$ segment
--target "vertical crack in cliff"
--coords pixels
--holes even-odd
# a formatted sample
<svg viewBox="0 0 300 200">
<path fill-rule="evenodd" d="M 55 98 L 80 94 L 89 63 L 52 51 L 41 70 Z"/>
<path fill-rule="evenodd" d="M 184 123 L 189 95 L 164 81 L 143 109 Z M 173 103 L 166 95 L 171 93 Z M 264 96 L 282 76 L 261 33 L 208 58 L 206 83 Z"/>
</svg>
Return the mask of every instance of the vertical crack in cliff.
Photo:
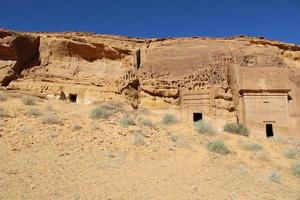
<svg viewBox="0 0 300 200">
<path fill-rule="evenodd" d="M 141 52 L 139 48 L 136 52 L 136 69 L 138 70 L 140 68 L 141 62 Z"/>
</svg>

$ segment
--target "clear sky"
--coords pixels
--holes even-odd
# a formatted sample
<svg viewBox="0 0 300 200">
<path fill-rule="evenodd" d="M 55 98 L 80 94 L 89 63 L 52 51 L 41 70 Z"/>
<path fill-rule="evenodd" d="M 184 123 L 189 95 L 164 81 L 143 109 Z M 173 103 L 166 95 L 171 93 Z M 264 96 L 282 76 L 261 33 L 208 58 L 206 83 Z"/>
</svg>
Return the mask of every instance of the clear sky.
<svg viewBox="0 0 300 200">
<path fill-rule="evenodd" d="M 22 31 L 79 31 L 132 36 L 141 37 L 171 37 L 194 36 L 202 36 L 219 37 L 237 35 L 264 36 L 271 39 L 300 44 L 300 0 L 168 0 L 74 0 L 70 1 L 66 0 L 1 0 L 0 23 L 0 27 L 10 29 Z"/>
</svg>

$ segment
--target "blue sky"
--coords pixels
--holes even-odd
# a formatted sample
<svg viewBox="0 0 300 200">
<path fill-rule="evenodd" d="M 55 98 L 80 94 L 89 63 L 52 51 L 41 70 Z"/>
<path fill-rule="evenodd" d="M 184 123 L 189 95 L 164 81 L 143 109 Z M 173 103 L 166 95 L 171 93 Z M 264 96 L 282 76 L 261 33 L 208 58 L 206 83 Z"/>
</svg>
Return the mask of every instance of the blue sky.
<svg viewBox="0 0 300 200">
<path fill-rule="evenodd" d="M 22 31 L 80 31 L 133 36 L 140 37 L 167 37 L 200 36 L 220 37 L 236 35 L 264 36 L 271 39 L 300 44 L 300 0 L 172 0 L 168 1 L 164 0 L 76 0 L 69 1 L 65 0 L 50 0 L 46 1 L 38 0 L 4 0 L 1 2 L 0 23 L 0 27 L 10 29 Z"/>
</svg>

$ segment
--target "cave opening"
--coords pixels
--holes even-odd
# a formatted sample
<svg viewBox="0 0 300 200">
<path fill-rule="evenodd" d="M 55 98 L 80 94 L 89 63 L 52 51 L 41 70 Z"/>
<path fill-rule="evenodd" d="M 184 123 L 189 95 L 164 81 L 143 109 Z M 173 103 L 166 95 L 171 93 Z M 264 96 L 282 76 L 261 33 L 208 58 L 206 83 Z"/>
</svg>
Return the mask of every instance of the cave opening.
<svg viewBox="0 0 300 200">
<path fill-rule="evenodd" d="M 273 124 L 266 124 L 266 136 L 269 137 L 273 137 L 274 136 L 273 129 Z"/>
<path fill-rule="evenodd" d="M 73 103 L 76 103 L 77 99 L 77 94 L 69 94 L 69 101 Z"/>
<path fill-rule="evenodd" d="M 193 113 L 193 122 L 201 121 L 203 116 L 202 117 L 202 113 Z"/>
</svg>

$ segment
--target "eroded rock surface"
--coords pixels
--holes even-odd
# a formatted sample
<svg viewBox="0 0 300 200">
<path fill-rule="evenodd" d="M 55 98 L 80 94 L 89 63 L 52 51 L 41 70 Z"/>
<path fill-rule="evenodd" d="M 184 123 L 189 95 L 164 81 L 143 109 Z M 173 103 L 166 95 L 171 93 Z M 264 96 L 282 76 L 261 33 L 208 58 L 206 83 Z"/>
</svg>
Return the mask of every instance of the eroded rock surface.
<svg viewBox="0 0 300 200">
<path fill-rule="evenodd" d="M 0 84 L 10 89 L 26 90 L 39 93 L 49 97 L 59 97 L 63 93 L 67 98 L 69 94 L 78 94 L 78 102 L 87 103 L 117 98 L 123 98 L 135 108 L 142 106 L 156 106 L 160 108 L 178 110 L 183 113 L 182 118 L 189 120 L 194 112 L 200 112 L 212 119 L 221 119 L 246 123 L 250 126 L 272 123 L 280 128 L 300 130 L 300 46 L 261 38 L 242 37 L 222 38 L 217 39 L 196 37 L 192 38 L 146 39 L 88 33 L 22 33 L 4 30 L 0 30 Z M 277 111 L 271 111 L 273 107 L 278 107 Z"/>
</svg>

